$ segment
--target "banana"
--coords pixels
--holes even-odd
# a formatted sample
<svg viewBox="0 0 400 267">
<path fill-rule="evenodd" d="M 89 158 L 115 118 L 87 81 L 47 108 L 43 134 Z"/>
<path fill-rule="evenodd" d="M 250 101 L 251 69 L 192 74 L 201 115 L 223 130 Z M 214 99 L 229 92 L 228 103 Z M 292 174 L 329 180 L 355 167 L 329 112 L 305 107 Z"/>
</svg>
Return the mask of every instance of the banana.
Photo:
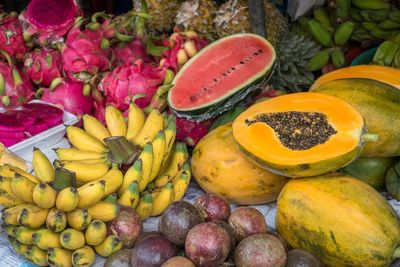
<svg viewBox="0 0 400 267">
<path fill-rule="evenodd" d="M 152 109 L 145 122 L 142 128 L 135 138 L 133 139 L 133 143 L 141 147 L 144 147 L 146 143 L 152 141 L 158 132 L 163 129 L 164 125 L 164 121 L 162 116 L 158 110 L 156 109 Z"/>
<path fill-rule="evenodd" d="M 361 26 L 362 27 L 356 27 L 351 37 L 352 39 L 357 41 L 360 42 L 364 40 L 368 40 L 375 39 L 366 29 Z"/>
<path fill-rule="evenodd" d="M 41 249 L 46 250 L 53 247 L 58 248 L 62 248 L 60 241 L 60 234 L 52 232 L 51 230 L 47 229 L 40 229 L 35 232 L 32 236 L 32 240 L 33 244 L 37 246 Z"/>
<path fill-rule="evenodd" d="M 80 231 L 72 228 L 69 228 L 61 232 L 60 239 L 60 243 L 64 249 L 75 250 L 80 248 L 84 246 L 85 244 L 85 240 L 83 232 Z"/>
<path fill-rule="evenodd" d="M 105 175 L 105 176 L 101 178 L 101 179 L 105 181 L 105 188 L 103 197 L 104 196 L 105 197 L 117 191 L 123 183 L 124 177 L 123 173 L 120 171 L 117 165 L 114 165 Z"/>
<path fill-rule="evenodd" d="M 139 154 L 139 158 L 142 162 L 142 175 L 139 181 L 139 191 L 142 192 L 145 188 L 149 182 L 150 178 L 151 170 L 153 163 L 154 156 L 153 153 L 153 147 L 151 142 L 148 142 L 144 147 L 140 155 Z"/>
<path fill-rule="evenodd" d="M 47 259 L 49 266 L 56 267 L 72 267 L 72 251 L 66 249 L 58 248 L 50 248 L 47 252 Z"/>
<path fill-rule="evenodd" d="M 26 253 L 26 259 L 27 257 L 30 261 L 39 266 L 48 266 L 47 259 L 47 251 L 43 250 L 36 246 L 29 246 Z"/>
<path fill-rule="evenodd" d="M 390 40 L 386 40 L 379 46 L 374 56 L 373 61 L 374 62 L 379 65 L 391 66 L 392 63 L 398 50 L 399 50 L 400 46 L 397 42 Z"/>
<path fill-rule="evenodd" d="M 33 195 L 32 195 L 34 203 L 41 208 L 46 209 L 48 209 L 54 207 L 56 202 L 57 192 L 49 185 L 45 183 L 41 183 L 36 185 L 33 191 Z"/>
<path fill-rule="evenodd" d="M 4 210 L 2 212 L 2 217 L 3 223 L 10 225 L 19 225 L 18 218 L 19 215 L 22 209 L 28 206 L 33 205 L 31 204 L 21 204 Z"/>
<path fill-rule="evenodd" d="M 108 157 L 104 157 L 102 158 L 94 159 L 76 160 L 57 160 L 57 164 L 65 164 L 72 163 L 89 164 L 105 164 L 108 166 L 112 165 L 111 164 L 111 161 L 109 161 Z"/>
<path fill-rule="evenodd" d="M 123 246 L 123 244 L 120 238 L 114 235 L 110 235 L 106 237 L 106 238 L 102 243 L 96 246 L 94 246 L 94 251 L 95 249 L 96 253 L 103 257 L 109 257 L 109 256 L 117 251 L 121 250 Z"/>
<path fill-rule="evenodd" d="M 161 167 L 158 174 L 160 174 L 160 172 L 164 170 L 164 169 L 168 163 L 171 152 L 174 146 L 175 141 L 176 137 L 176 118 L 175 116 L 171 116 L 168 121 L 168 123 L 165 130 L 166 144 L 166 148 L 164 154 L 164 156 Z"/>
<path fill-rule="evenodd" d="M 35 205 L 32 205 L 22 208 L 18 217 L 18 223 L 21 225 L 32 228 L 37 228 L 43 226 L 46 222 L 47 217 L 49 210 L 47 209 L 43 209 Z"/>
<path fill-rule="evenodd" d="M 88 164 L 84 162 L 65 161 L 61 162 L 57 161 L 56 160 L 55 165 L 66 169 L 76 174 L 76 179 L 81 182 L 90 182 L 98 179 L 102 177 L 107 173 L 109 169 L 109 165 L 106 163 L 100 163 Z"/>
<path fill-rule="evenodd" d="M 56 198 L 56 208 L 61 211 L 66 212 L 70 212 L 74 210 L 77 206 L 79 201 L 78 190 L 73 187 L 68 187 L 66 188 L 65 188 L 59 192 Z"/>
<path fill-rule="evenodd" d="M 78 267 L 87 267 L 92 266 L 95 260 L 95 255 L 94 251 L 92 247 L 86 245 L 86 246 L 74 251 L 72 254 L 72 262 L 73 266 Z"/>
<path fill-rule="evenodd" d="M 43 182 L 49 183 L 55 180 L 55 172 L 52 164 L 49 160 L 43 153 L 40 149 L 34 147 L 33 152 L 33 160 L 32 158 L 33 169 L 37 178 Z"/>
<path fill-rule="evenodd" d="M 105 240 L 107 232 L 107 227 L 105 223 L 103 221 L 99 220 L 93 220 L 86 229 L 85 234 L 85 236 L 86 244 L 94 246 L 99 245 Z"/>
<path fill-rule="evenodd" d="M 182 172 L 180 175 L 173 179 L 174 193 L 174 197 L 173 201 L 178 201 L 182 199 L 186 192 L 188 188 L 190 180 L 190 175 L 186 172 Z"/>
<path fill-rule="evenodd" d="M 373 10 L 368 12 L 370 13 L 369 16 L 376 22 L 380 22 L 384 20 L 389 17 L 389 11 L 391 11 L 386 9 L 383 9 L 379 10 Z"/>
<path fill-rule="evenodd" d="M 369 9 L 373 10 L 382 9 L 390 9 L 390 3 L 386 1 L 382 0 L 352 0 L 352 4 L 356 7 L 362 9 Z"/>
<path fill-rule="evenodd" d="M 142 220 L 142 221 L 150 217 L 152 211 L 153 203 L 152 195 L 148 193 L 145 193 L 140 199 L 138 204 L 135 210 L 137 210 L 136 211 Z"/>
<path fill-rule="evenodd" d="M 143 111 L 133 102 L 131 102 L 129 107 L 128 120 L 128 125 L 127 129 L 126 138 L 131 141 L 136 137 L 142 128 L 145 122 L 145 116 Z"/>
<path fill-rule="evenodd" d="M 13 225 L 3 225 L 2 227 L 4 231 L 5 231 L 8 236 L 15 237 L 15 230 L 17 226 Z"/>
<path fill-rule="evenodd" d="M 382 39 L 383 40 L 391 38 L 394 35 L 399 31 L 388 31 L 382 30 L 379 28 L 375 28 L 377 29 L 372 29 L 370 32 L 370 34 L 374 37 L 378 39 Z"/>
<path fill-rule="evenodd" d="M 54 208 L 53 208 L 51 209 L 50 209 L 46 219 L 46 225 L 48 229 L 54 232 L 60 232 L 64 230 L 67 224 L 67 221 L 65 213 L 61 211 Z"/>
<path fill-rule="evenodd" d="M 115 203 L 101 201 L 96 204 L 88 208 L 88 212 L 92 218 L 93 219 L 102 220 L 100 221 L 107 222 L 112 220 L 118 215 L 119 209 L 119 205 Z"/>
<path fill-rule="evenodd" d="M 67 222 L 69 226 L 78 230 L 82 230 L 88 227 L 92 219 L 87 209 L 80 209 L 78 208 L 70 212 L 66 213 L 67 221 Z"/>
<path fill-rule="evenodd" d="M 330 20 L 327 10 L 323 7 L 319 6 L 321 7 L 316 7 L 313 12 L 314 18 L 317 21 L 324 27 L 329 31 L 334 31 L 334 28 Z"/>
<path fill-rule="evenodd" d="M 20 175 L 25 177 L 34 183 L 40 183 L 41 181 L 37 178 L 31 174 L 17 167 L 9 165 L 10 164 L 6 164 L 4 165 L 0 165 L 0 175 L 6 177 L 12 178 L 15 177 L 16 172 L 17 173 Z"/>
<path fill-rule="evenodd" d="M 332 36 L 330 32 L 323 27 L 320 23 L 313 19 L 312 19 L 308 21 L 309 30 L 312 36 L 321 44 L 326 47 L 330 47 L 332 44 Z"/>
<path fill-rule="evenodd" d="M 110 137 L 111 135 L 110 133 L 102 123 L 94 117 L 87 114 L 84 114 L 82 117 L 84 130 L 89 134 L 104 144 L 105 144 L 103 140 L 106 138 Z"/>
<path fill-rule="evenodd" d="M 335 17 L 335 21 L 340 20 L 347 19 L 350 14 L 351 0 L 336 0 L 336 8 L 334 12 Z"/>
<path fill-rule="evenodd" d="M 388 18 L 396 22 L 400 23 L 400 10 L 393 10 L 395 11 L 391 11 L 388 15 Z"/>
<path fill-rule="evenodd" d="M 334 64 L 336 68 L 340 68 L 344 66 L 345 64 L 345 57 L 343 51 L 339 49 L 338 49 L 331 52 L 331 60 L 333 64 Z"/>
<path fill-rule="evenodd" d="M 0 190 L 4 191 L 6 193 L 13 198 L 16 199 L 20 200 L 17 195 L 16 195 L 12 189 L 11 183 L 12 179 L 13 178 L 0 176 Z"/>
<path fill-rule="evenodd" d="M 19 199 L 15 199 L 9 196 L 3 195 L 5 194 L 0 194 L 0 205 L 1 205 L 6 208 L 14 207 L 18 205 L 24 204 L 26 203 Z"/>
<path fill-rule="evenodd" d="M 396 54 L 392 63 L 392 65 L 393 67 L 400 68 L 400 51 L 399 49 L 396 53 Z"/>
<path fill-rule="evenodd" d="M 24 176 L 21 175 L 17 173 L 15 173 L 15 177 L 11 180 L 11 184 L 12 190 L 17 197 L 22 200 L 26 202 L 31 203 L 33 202 L 33 191 L 36 185 L 36 184 Z"/>
<path fill-rule="evenodd" d="M 152 142 L 153 148 L 153 162 L 151 170 L 150 179 L 150 183 L 156 177 L 161 167 L 162 162 L 164 157 L 166 146 L 166 139 L 164 131 L 159 131 Z"/>
<path fill-rule="evenodd" d="M 108 150 L 104 144 L 96 139 L 96 138 L 87 133 L 83 130 L 77 127 L 73 126 L 68 126 L 66 129 L 67 136 L 70 143 L 76 148 L 80 150 L 100 153 L 104 153 L 108 152 Z"/>
<path fill-rule="evenodd" d="M 116 203 L 118 198 L 118 195 L 115 193 L 113 193 L 107 196 L 108 197 L 103 198 L 103 201 L 112 203 Z"/>
<path fill-rule="evenodd" d="M 82 208 L 87 208 L 94 205 L 100 201 L 103 197 L 104 195 L 105 183 L 104 179 L 99 181 L 91 182 L 84 185 L 77 189 L 78 193 L 79 199 L 77 207 Z"/>
<path fill-rule="evenodd" d="M 87 151 L 83 151 L 75 148 L 58 148 L 54 150 L 59 160 L 64 161 L 70 161 L 91 160 L 102 160 L 107 158 L 107 154 L 105 153 L 100 153 Z"/>
<path fill-rule="evenodd" d="M 370 13 L 369 10 L 361 10 L 360 14 L 365 22 L 374 22 L 374 20 L 370 17 Z"/>
<path fill-rule="evenodd" d="M 173 183 L 169 182 L 157 193 L 153 196 L 153 205 L 152 209 L 151 216 L 157 216 L 161 214 L 172 202 L 174 199 L 174 190 Z"/>
<path fill-rule="evenodd" d="M 37 231 L 37 229 L 33 229 L 23 226 L 19 226 L 14 229 L 14 234 L 17 241 L 23 244 L 29 245 L 33 245 L 33 241 L 32 238 L 33 234 Z"/>
<path fill-rule="evenodd" d="M 134 162 L 134 163 L 126 172 L 123 179 L 123 182 L 121 186 L 118 190 L 118 195 L 120 196 L 125 192 L 128 187 L 132 182 L 136 182 L 139 183 L 139 179 L 141 178 L 142 174 L 142 160 L 139 159 Z"/>
<path fill-rule="evenodd" d="M 328 63 L 330 58 L 330 54 L 328 50 L 323 50 L 318 52 L 310 59 L 309 63 L 308 61 L 307 70 L 310 71 L 315 71 L 319 70 L 323 67 Z"/>
<path fill-rule="evenodd" d="M 105 119 L 107 127 L 112 137 L 113 136 L 125 136 L 127 131 L 126 123 L 122 114 L 118 109 L 113 106 L 110 105 L 106 107 L 105 115 Z"/>
<path fill-rule="evenodd" d="M 23 244 L 19 242 L 14 238 L 9 238 L 11 244 L 13 248 L 16 252 L 18 254 L 24 257 L 25 257 L 26 253 L 27 253 L 29 245 Z"/>
<path fill-rule="evenodd" d="M 118 200 L 118 203 L 122 205 L 129 206 L 133 208 L 135 208 L 139 202 L 139 197 L 140 199 L 138 184 L 137 182 L 132 182 Z"/>
<path fill-rule="evenodd" d="M 386 19 L 384 20 L 379 23 L 379 27 L 384 30 L 396 30 L 400 29 L 400 23 L 398 23 L 389 19 Z"/>
<path fill-rule="evenodd" d="M 349 21 L 339 25 L 335 31 L 334 36 L 334 40 L 335 44 L 341 46 L 347 43 L 349 40 L 353 32 L 355 26 L 353 22 Z"/>
</svg>

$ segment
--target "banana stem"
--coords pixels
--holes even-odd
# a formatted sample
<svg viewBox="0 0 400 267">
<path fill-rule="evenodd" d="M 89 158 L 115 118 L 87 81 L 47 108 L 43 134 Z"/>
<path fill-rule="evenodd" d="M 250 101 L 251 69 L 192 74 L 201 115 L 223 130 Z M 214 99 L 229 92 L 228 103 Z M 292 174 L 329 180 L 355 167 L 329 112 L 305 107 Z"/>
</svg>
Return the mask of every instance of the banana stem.
<svg viewBox="0 0 400 267">
<path fill-rule="evenodd" d="M 64 188 L 71 187 L 77 188 L 77 184 L 75 172 L 71 172 L 63 168 L 59 167 L 56 167 L 58 168 L 55 168 L 55 180 L 52 182 L 52 186 L 55 190 L 60 191 L 64 189 Z"/>
<path fill-rule="evenodd" d="M 105 138 L 104 141 L 109 149 L 110 149 L 110 153 L 109 157 L 110 161 L 111 161 L 118 164 L 128 164 L 133 163 L 134 160 L 138 157 L 140 150 L 126 139 L 124 136 L 113 136 L 111 137 Z"/>
</svg>

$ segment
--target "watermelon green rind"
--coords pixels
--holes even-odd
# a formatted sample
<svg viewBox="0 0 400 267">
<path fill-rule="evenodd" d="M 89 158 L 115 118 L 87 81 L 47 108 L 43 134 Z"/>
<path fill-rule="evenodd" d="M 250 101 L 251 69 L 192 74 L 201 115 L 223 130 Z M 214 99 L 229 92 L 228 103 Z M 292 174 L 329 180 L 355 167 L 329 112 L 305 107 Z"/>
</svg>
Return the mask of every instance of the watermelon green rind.
<svg viewBox="0 0 400 267">
<path fill-rule="evenodd" d="M 264 82 L 272 70 L 276 57 L 276 53 L 274 48 L 266 39 L 254 34 L 248 33 L 236 34 L 226 37 L 214 42 L 203 49 L 186 63 L 173 80 L 172 84 L 175 85 L 182 75 L 185 75 L 185 70 L 198 58 L 205 54 L 216 46 L 224 42 L 231 41 L 236 38 L 245 37 L 255 38 L 262 41 L 269 50 L 271 54 L 271 58 L 265 67 L 241 84 L 229 90 L 222 96 L 209 102 L 188 108 L 183 109 L 175 106 L 172 100 L 172 96 L 175 88 L 173 86 L 168 93 L 168 102 L 171 109 L 179 115 L 187 118 L 199 120 L 205 120 L 219 115 L 228 110 L 239 101 L 243 99 L 251 92 L 261 87 Z"/>
</svg>

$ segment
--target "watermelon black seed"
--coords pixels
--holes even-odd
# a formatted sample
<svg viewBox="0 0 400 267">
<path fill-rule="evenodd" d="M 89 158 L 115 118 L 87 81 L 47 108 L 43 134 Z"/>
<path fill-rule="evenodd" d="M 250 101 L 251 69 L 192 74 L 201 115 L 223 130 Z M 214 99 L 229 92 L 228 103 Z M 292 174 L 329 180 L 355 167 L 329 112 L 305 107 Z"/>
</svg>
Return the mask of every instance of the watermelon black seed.
<svg viewBox="0 0 400 267">
<path fill-rule="evenodd" d="M 323 144 L 333 135 L 337 133 L 337 132 L 329 123 L 326 115 L 318 112 L 302 112 L 293 111 L 289 112 L 266 113 L 257 115 L 254 120 L 250 120 L 246 119 L 245 123 L 248 125 L 259 122 L 262 122 L 267 124 L 274 130 L 282 145 L 292 150 L 307 150 L 319 144 Z"/>
</svg>

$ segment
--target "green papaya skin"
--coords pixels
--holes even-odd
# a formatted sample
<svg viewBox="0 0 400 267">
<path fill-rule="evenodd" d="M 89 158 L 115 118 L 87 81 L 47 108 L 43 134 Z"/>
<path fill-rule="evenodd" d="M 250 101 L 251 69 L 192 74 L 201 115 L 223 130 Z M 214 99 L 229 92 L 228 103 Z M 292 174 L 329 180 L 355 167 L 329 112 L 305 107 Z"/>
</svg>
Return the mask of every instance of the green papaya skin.
<svg viewBox="0 0 400 267">
<path fill-rule="evenodd" d="M 386 176 L 385 182 L 386 188 L 390 196 L 399 201 L 400 199 L 400 161 L 397 161 L 389 170 Z"/>
</svg>

